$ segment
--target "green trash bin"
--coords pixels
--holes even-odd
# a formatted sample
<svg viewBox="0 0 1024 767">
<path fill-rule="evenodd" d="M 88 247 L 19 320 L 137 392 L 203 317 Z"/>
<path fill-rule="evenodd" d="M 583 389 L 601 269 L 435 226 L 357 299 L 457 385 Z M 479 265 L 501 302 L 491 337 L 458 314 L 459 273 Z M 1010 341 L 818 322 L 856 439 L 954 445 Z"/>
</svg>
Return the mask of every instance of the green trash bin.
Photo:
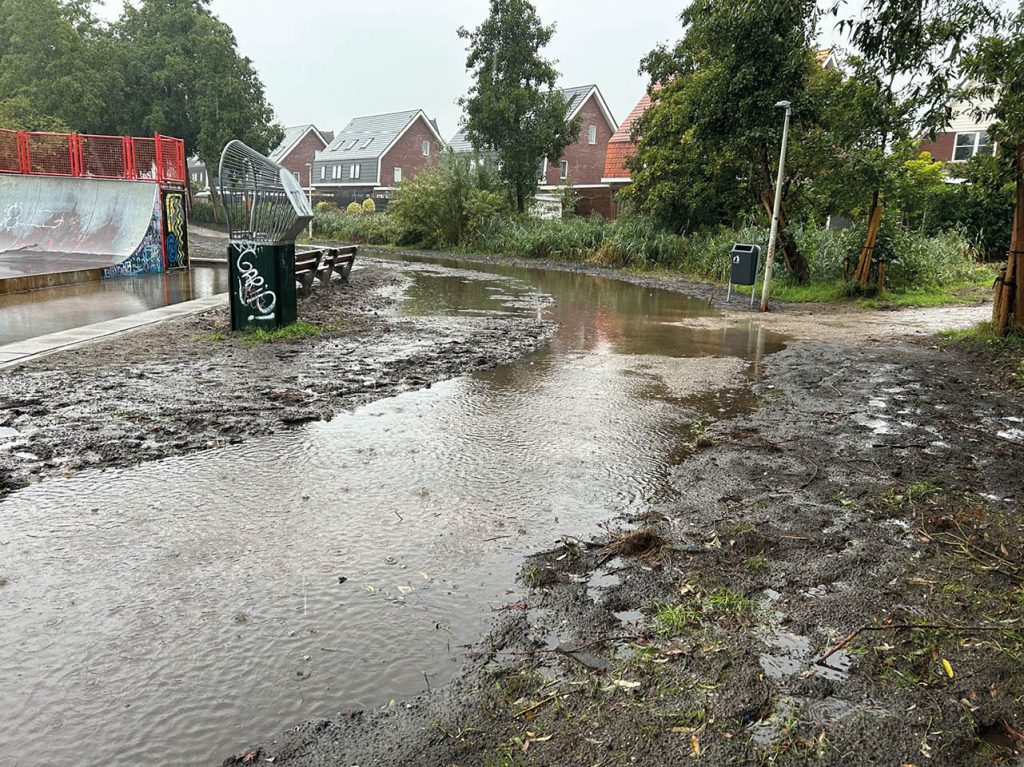
<svg viewBox="0 0 1024 767">
<path fill-rule="evenodd" d="M 228 264 L 231 289 L 231 326 L 233 330 L 260 328 L 272 329 L 292 323 L 297 319 L 297 293 L 295 281 L 295 238 L 312 218 L 313 212 L 301 188 L 291 173 L 238 141 L 232 141 L 225 148 L 221 158 L 219 184 L 229 228 Z"/>
</svg>

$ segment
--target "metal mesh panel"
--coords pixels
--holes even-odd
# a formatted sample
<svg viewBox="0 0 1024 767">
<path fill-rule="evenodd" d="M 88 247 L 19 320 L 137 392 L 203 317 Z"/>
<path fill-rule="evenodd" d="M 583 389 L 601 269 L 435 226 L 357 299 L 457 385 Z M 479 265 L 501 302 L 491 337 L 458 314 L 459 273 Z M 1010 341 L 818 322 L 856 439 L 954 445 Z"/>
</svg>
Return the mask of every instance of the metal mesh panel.
<svg viewBox="0 0 1024 767">
<path fill-rule="evenodd" d="M 162 180 L 185 182 L 187 171 L 185 167 L 183 152 L 179 152 L 180 142 L 172 138 L 160 137 L 161 162 L 163 171 Z"/>
<path fill-rule="evenodd" d="M 10 130 L 0 130 L 0 172 L 12 172 L 17 173 L 21 172 L 21 168 L 20 157 L 18 147 L 18 132 Z"/>
<path fill-rule="evenodd" d="M 312 211 L 304 194 L 292 174 L 236 139 L 228 143 L 222 153 L 219 178 L 221 198 L 229 225 L 230 236 L 233 241 L 265 243 L 291 243 L 312 216 Z"/>
<path fill-rule="evenodd" d="M 73 137 L 67 134 L 39 133 L 29 133 L 24 134 L 27 140 L 30 172 L 34 174 L 53 175 L 75 175 L 75 165 L 73 151 Z"/>
<path fill-rule="evenodd" d="M 132 138 L 135 177 L 139 179 L 158 180 L 158 169 L 156 159 L 156 147 L 154 139 Z"/>
<path fill-rule="evenodd" d="M 79 137 L 81 153 L 82 176 L 120 179 L 126 176 L 125 142 L 122 137 L 83 135 Z"/>
</svg>

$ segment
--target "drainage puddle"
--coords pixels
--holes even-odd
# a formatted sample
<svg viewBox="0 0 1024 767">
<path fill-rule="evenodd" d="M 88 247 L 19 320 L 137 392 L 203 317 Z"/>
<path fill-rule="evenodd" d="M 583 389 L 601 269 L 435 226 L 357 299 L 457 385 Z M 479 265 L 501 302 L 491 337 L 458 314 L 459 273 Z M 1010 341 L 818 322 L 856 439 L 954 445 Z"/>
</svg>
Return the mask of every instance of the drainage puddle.
<svg viewBox="0 0 1024 767">
<path fill-rule="evenodd" d="M 474 269 L 395 263 L 412 277 L 401 311 L 411 314 L 529 313 L 556 320 L 560 328 L 545 348 L 510 365 L 377 402 L 326 422 L 237 445 L 114 471 L 91 471 L 29 487 L 6 498 L 0 513 L 0 707 L 0 765 L 88 763 L 125 766 L 160 760 L 186 764 L 218 761 L 247 743 L 272 737 L 293 723 L 412 696 L 449 678 L 507 596 L 523 557 L 564 535 L 588 536 L 613 515 L 641 512 L 668 497 L 671 466 L 684 457 L 699 424 L 748 405 L 745 384 L 783 340 L 752 324 L 743 331 L 688 329 L 672 323 L 712 312 L 703 301 L 583 274 L 491 267 Z"/>
</svg>

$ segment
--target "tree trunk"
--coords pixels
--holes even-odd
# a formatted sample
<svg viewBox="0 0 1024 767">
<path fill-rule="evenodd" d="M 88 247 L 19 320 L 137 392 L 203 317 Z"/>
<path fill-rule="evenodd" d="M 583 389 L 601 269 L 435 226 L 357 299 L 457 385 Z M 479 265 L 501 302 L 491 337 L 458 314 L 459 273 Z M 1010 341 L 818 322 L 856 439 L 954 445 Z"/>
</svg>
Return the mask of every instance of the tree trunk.
<svg viewBox="0 0 1024 767">
<path fill-rule="evenodd" d="M 866 239 L 859 257 L 855 273 L 855 277 L 862 289 L 866 287 L 870 278 L 872 262 L 874 255 L 874 250 L 880 225 L 883 209 L 880 203 L 880 194 L 877 189 L 873 195 L 872 203 L 869 214 L 869 224 Z M 881 277 L 878 288 L 880 292 L 884 289 L 884 267 L 880 267 Z"/>
<path fill-rule="evenodd" d="M 1016 204 L 1008 260 L 997 281 L 993 309 L 993 323 L 995 332 L 999 335 L 1004 335 L 1011 329 L 1018 333 L 1024 331 L 1024 280 L 1020 277 L 1024 269 L 1024 192 L 1024 143 L 1016 146 Z"/>
<path fill-rule="evenodd" d="M 785 213 L 784 203 L 781 203 L 780 209 L 777 234 L 779 249 L 783 257 L 784 262 L 787 268 L 796 278 L 801 285 L 806 285 L 810 283 L 809 267 L 794 238 L 787 230 L 787 221 Z M 774 202 L 774 192 L 762 192 L 761 197 L 761 202 L 768 215 L 770 221 L 773 214 Z"/>
</svg>

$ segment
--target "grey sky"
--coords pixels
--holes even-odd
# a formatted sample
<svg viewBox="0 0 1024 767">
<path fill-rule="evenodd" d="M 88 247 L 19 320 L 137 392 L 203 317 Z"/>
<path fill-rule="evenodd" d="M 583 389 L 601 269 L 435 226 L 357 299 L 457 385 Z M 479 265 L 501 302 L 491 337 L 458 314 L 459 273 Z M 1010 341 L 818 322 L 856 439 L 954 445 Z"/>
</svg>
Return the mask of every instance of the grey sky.
<svg viewBox="0 0 1024 767">
<path fill-rule="evenodd" d="M 455 101 L 468 90 L 464 45 L 455 32 L 459 26 L 475 27 L 487 14 L 488 0 L 288 0 L 212 0 L 212 10 L 235 30 L 240 50 L 254 61 L 279 119 L 285 126 L 312 122 L 324 129 L 339 130 L 354 116 L 420 108 L 438 121 L 446 140 L 457 131 L 459 111 Z M 557 24 L 557 32 L 547 54 L 558 61 L 563 86 L 597 83 L 617 121 L 622 121 L 642 94 L 647 83 L 637 73 L 640 59 L 658 43 L 678 39 L 682 30 L 677 19 L 687 0 L 534 0 L 543 21 Z M 103 16 L 114 18 L 121 8 L 120 0 L 107 0 Z"/>
</svg>

